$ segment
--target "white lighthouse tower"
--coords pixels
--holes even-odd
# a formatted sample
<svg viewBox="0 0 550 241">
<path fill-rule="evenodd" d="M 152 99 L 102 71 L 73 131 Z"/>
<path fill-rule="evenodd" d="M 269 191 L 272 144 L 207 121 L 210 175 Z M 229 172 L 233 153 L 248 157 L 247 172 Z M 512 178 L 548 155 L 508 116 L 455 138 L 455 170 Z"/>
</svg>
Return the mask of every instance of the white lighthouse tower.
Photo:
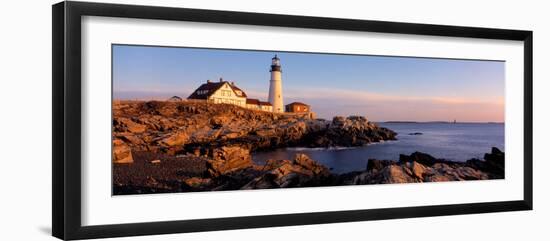
<svg viewBox="0 0 550 241">
<path fill-rule="evenodd" d="M 284 112 L 283 96 L 282 89 L 282 84 L 280 59 L 275 55 L 272 59 L 271 70 L 270 68 L 271 75 L 268 101 L 272 104 L 273 108 L 273 112 L 280 113 Z"/>
</svg>

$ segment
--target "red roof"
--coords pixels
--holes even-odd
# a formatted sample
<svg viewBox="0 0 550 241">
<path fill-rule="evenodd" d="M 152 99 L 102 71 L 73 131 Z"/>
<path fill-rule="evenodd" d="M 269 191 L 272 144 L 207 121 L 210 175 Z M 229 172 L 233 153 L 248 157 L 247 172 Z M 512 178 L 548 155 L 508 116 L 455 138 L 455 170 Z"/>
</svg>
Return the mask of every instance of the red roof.
<svg viewBox="0 0 550 241">
<path fill-rule="evenodd" d="M 204 84 L 203 84 L 192 93 L 188 98 L 189 99 L 206 99 L 227 83 L 231 88 L 236 95 L 240 97 L 247 97 L 246 93 L 231 83 L 226 81 L 223 81 L 219 82 L 208 82 Z M 237 93 L 239 90 L 241 94 Z"/>
<path fill-rule="evenodd" d="M 260 101 L 257 99 L 246 99 L 246 104 L 260 105 L 267 106 L 272 106 L 272 104 L 268 102 Z"/>
<path fill-rule="evenodd" d="M 301 102 L 292 102 L 292 103 L 285 105 L 287 106 L 291 106 L 296 105 L 305 106 L 309 107 L 310 106 Z"/>
<path fill-rule="evenodd" d="M 268 106 L 272 106 L 272 104 L 268 102 L 260 101 L 260 103 L 258 104 Z"/>
</svg>

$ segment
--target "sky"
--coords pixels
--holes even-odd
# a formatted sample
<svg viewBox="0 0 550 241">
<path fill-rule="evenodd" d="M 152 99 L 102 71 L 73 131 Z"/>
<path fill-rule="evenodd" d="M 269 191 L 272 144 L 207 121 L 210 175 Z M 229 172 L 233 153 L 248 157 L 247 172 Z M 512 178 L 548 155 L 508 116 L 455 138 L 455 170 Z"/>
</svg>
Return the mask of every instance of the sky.
<svg viewBox="0 0 550 241">
<path fill-rule="evenodd" d="M 174 95 L 185 98 L 208 79 L 216 81 L 221 77 L 227 81 L 232 81 L 250 97 L 267 101 L 269 86 L 271 59 L 276 53 L 281 60 L 282 70 L 283 96 L 285 104 L 297 101 L 309 104 L 318 117 L 330 119 L 334 116 L 362 115 L 373 121 L 440 121 L 475 122 L 504 122 L 504 82 L 505 62 L 498 61 L 442 59 L 428 58 L 310 53 L 189 48 L 145 46 L 113 45 L 113 99 L 166 99 Z"/>
</svg>

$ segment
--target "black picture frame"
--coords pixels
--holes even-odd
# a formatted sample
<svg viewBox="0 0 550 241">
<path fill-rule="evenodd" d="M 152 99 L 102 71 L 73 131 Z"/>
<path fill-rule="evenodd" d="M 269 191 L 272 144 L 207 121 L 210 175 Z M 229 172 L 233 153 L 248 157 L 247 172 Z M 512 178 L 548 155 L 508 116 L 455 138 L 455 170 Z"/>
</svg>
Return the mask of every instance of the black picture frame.
<svg viewBox="0 0 550 241">
<path fill-rule="evenodd" d="M 53 27 L 52 42 L 53 115 L 52 138 L 53 145 L 52 168 L 53 179 L 52 210 L 52 235 L 61 239 L 80 239 L 191 232 L 314 224 L 434 216 L 526 210 L 533 210 L 532 170 L 532 111 L 533 101 L 532 73 L 533 35 L 532 31 L 421 24 L 298 16 L 255 13 L 128 5 L 81 2 L 61 2 L 52 6 Z M 141 222 L 136 219 L 136 223 L 92 226 L 82 226 L 81 221 L 81 124 L 81 20 L 82 16 L 95 16 L 184 21 L 306 28 L 319 29 L 360 31 L 386 33 L 460 37 L 524 41 L 524 190 L 523 199 L 498 202 L 470 203 L 465 204 L 359 210 L 273 215 L 158 222 Z"/>
</svg>

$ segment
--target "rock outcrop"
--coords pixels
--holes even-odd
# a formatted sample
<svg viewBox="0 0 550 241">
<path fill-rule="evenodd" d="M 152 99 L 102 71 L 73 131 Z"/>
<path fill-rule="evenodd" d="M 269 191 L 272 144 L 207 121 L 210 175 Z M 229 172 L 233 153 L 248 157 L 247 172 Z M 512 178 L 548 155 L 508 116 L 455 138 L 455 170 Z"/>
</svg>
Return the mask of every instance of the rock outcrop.
<svg viewBox="0 0 550 241">
<path fill-rule="evenodd" d="M 486 153 L 484 156 L 484 161 L 477 159 L 471 159 L 467 161 L 467 164 L 473 168 L 480 170 L 487 173 L 493 179 L 500 179 L 504 178 L 505 168 L 505 163 L 504 152 L 493 146 L 491 153 Z"/>
<path fill-rule="evenodd" d="M 251 162 L 247 151 L 238 147 L 227 147 L 214 150 L 207 156 L 186 155 L 177 157 L 163 156 L 161 162 L 142 161 L 155 156 L 146 156 L 142 153 L 138 154 L 137 163 L 130 165 L 114 165 L 114 194 L 203 191 L 226 190 L 236 190 L 305 187 L 377 184 L 412 183 L 498 179 L 504 177 L 504 169 L 490 169 L 497 163 L 501 163 L 505 154 L 496 148 L 487 154 L 485 161 L 454 162 L 436 158 L 424 153 L 414 153 L 409 156 L 419 157 L 410 161 L 382 160 L 369 159 L 367 170 L 340 174 L 331 173 L 330 169 L 312 159 L 304 154 L 298 154 L 291 160 L 269 160 L 263 165 L 256 165 Z M 433 160 L 433 164 L 425 164 L 427 160 Z"/>
<path fill-rule="evenodd" d="M 395 139 L 396 133 L 388 129 L 380 127 L 363 117 L 356 116 L 344 117 L 336 117 L 331 121 L 319 119 L 311 119 L 306 116 L 289 114 L 279 114 L 246 109 L 233 105 L 200 103 L 190 102 L 129 101 L 121 103 L 115 103 L 113 109 L 113 117 L 114 137 L 123 141 L 134 151 L 146 151 L 164 153 L 174 155 L 190 153 L 199 153 L 204 154 L 210 150 L 217 148 L 236 146 L 253 151 L 295 146 L 312 147 L 351 146 L 361 146 L 369 143 Z"/>
<path fill-rule="evenodd" d="M 311 159 L 306 154 L 297 154 L 293 160 L 268 160 L 265 166 L 261 167 L 261 169 L 264 173 L 258 177 L 255 178 L 240 189 L 257 189 L 274 188 L 299 187 L 321 185 L 325 179 L 331 176 L 331 174 L 328 168 Z"/>
<path fill-rule="evenodd" d="M 212 159 L 207 160 L 207 165 L 208 171 L 211 176 L 215 177 L 233 172 L 242 169 L 248 168 L 253 166 L 252 158 L 248 150 L 240 147 L 222 147 L 212 151 Z"/>
<path fill-rule="evenodd" d="M 119 163 L 117 164 L 128 163 L 132 163 L 133 161 L 132 153 L 130 147 L 123 141 L 119 139 L 115 139 L 114 141 L 113 139 L 113 163 Z"/>
<path fill-rule="evenodd" d="M 476 180 L 499 179 L 504 178 L 504 153 L 498 149 L 493 147 L 491 152 L 485 155 L 485 161 L 474 159 L 463 162 L 454 162 L 442 159 L 438 159 L 428 154 L 419 152 L 415 152 L 410 155 L 400 155 L 399 161 L 369 159 L 367 166 L 367 170 L 354 176 L 348 176 L 344 183 L 353 185 L 368 184 L 405 183 L 426 182 L 432 182 L 453 181 Z"/>
</svg>

